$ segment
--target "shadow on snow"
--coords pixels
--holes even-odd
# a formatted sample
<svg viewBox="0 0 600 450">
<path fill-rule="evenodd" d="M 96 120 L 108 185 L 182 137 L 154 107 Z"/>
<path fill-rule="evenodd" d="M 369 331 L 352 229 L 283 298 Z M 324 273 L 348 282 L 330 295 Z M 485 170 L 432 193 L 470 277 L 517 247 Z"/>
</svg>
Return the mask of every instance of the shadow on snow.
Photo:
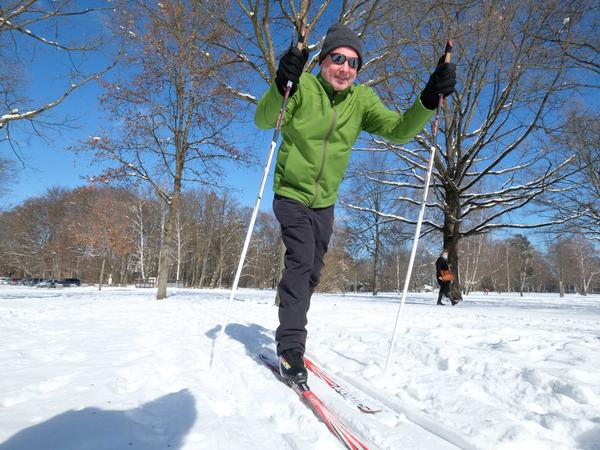
<svg viewBox="0 0 600 450">
<path fill-rule="evenodd" d="M 0 450 L 31 450 L 35 449 L 56 450 L 106 450 L 137 449 L 151 450 L 178 449 L 182 447 L 185 437 L 195 422 L 197 415 L 194 398 L 187 388 L 177 392 L 166 395 L 137 408 L 123 411 L 94 408 L 67 411 L 39 424 L 27 428 L 17 433 L 0 445 Z"/>
<path fill-rule="evenodd" d="M 238 341 L 244 345 L 248 355 L 257 361 L 260 361 L 259 354 L 267 349 L 271 352 L 274 352 L 275 345 L 274 336 L 274 332 L 258 324 L 251 324 L 245 325 L 236 323 L 232 323 L 226 327 L 225 332 L 229 337 Z"/>
</svg>

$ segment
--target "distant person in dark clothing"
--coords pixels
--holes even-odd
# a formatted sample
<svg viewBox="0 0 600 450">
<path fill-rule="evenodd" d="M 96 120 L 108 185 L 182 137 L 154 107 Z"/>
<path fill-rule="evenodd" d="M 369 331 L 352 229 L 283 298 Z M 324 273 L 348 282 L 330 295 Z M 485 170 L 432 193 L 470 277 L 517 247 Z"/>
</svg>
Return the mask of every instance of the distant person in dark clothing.
<svg viewBox="0 0 600 450">
<path fill-rule="evenodd" d="M 444 249 L 439 257 L 436 261 L 436 275 L 437 281 L 440 287 L 438 296 L 437 305 L 445 305 L 442 301 L 443 295 L 450 299 L 452 305 L 457 304 L 452 298 L 450 294 L 450 286 L 453 280 L 453 276 L 448 263 L 448 252 Z M 450 276 L 449 278 L 448 273 Z"/>
</svg>

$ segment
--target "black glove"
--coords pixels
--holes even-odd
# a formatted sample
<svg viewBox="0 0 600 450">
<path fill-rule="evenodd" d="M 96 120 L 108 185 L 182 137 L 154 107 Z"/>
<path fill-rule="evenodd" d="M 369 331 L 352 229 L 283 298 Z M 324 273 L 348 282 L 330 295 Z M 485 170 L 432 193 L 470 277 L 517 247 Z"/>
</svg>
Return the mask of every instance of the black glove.
<svg viewBox="0 0 600 450">
<path fill-rule="evenodd" d="M 421 103 L 428 109 L 433 110 L 437 108 L 439 101 L 439 96 L 441 93 L 443 97 L 447 97 L 455 92 L 456 78 L 456 68 L 455 64 L 449 63 L 444 63 L 442 57 L 436 68 L 426 85 L 421 94 Z"/>
<path fill-rule="evenodd" d="M 280 93 L 284 96 L 288 80 L 293 83 L 292 90 L 290 96 L 294 92 L 305 65 L 308 60 L 309 52 L 305 47 L 302 51 L 295 47 L 291 47 L 283 56 L 280 61 L 275 80 L 277 86 Z"/>
</svg>

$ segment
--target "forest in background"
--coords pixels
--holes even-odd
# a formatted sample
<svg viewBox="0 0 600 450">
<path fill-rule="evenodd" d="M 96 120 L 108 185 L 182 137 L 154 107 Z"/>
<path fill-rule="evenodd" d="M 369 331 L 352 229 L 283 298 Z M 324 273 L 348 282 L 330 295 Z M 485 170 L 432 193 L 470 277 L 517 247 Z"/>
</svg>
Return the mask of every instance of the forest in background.
<svg viewBox="0 0 600 450">
<path fill-rule="evenodd" d="M 46 195 L 30 199 L 11 210 L 0 213 L 0 275 L 22 278 L 43 278 L 47 279 L 80 278 L 84 283 L 122 285 L 132 284 L 141 279 L 156 278 L 166 213 L 159 200 L 132 190 L 102 186 L 90 186 L 71 190 L 51 188 Z M 600 293 L 600 257 L 588 239 L 577 233 L 536 235 L 535 243 L 522 233 L 501 238 L 485 235 L 465 239 L 460 255 L 463 269 L 463 294 L 471 291 L 593 293 Z M 212 191 L 188 191 L 182 198 L 182 207 L 175 221 L 175 258 L 169 270 L 169 281 L 186 287 L 207 288 L 229 288 L 232 283 L 252 208 L 240 206 L 234 197 Z M 328 253 L 319 290 L 327 292 L 360 292 L 398 291 L 402 289 L 412 237 L 406 235 L 396 226 L 389 224 L 381 231 L 379 256 L 368 252 L 373 241 L 372 229 L 357 227 L 350 209 L 339 207 L 335 233 Z M 272 213 L 260 212 L 240 282 L 241 287 L 272 289 L 277 285 L 281 268 L 281 243 L 278 223 Z M 439 243 L 425 236 L 418 254 L 411 283 L 411 291 L 423 291 L 435 286 L 435 261 L 439 252 Z"/>
</svg>

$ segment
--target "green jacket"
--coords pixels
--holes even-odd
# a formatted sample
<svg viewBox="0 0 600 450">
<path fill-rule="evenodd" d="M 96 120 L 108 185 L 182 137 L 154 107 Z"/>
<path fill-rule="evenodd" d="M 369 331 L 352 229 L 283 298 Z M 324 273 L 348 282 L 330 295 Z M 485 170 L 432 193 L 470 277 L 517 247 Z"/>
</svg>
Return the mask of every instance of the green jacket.
<svg viewBox="0 0 600 450">
<path fill-rule="evenodd" d="M 313 208 L 323 208 L 335 204 L 339 188 L 349 160 L 350 151 L 362 130 L 399 144 L 411 141 L 430 119 L 434 111 L 426 109 L 418 99 L 410 109 L 403 114 L 388 109 L 370 87 L 355 84 L 341 92 L 334 92 L 331 86 L 320 75 L 316 76 L 305 72 L 301 77 L 295 93 L 288 101 L 281 131 L 282 141 L 278 151 L 274 179 L 274 192 L 284 197 L 291 198 Z M 258 102 L 254 121 L 260 129 L 274 128 L 283 99 L 274 82 Z"/>
</svg>

